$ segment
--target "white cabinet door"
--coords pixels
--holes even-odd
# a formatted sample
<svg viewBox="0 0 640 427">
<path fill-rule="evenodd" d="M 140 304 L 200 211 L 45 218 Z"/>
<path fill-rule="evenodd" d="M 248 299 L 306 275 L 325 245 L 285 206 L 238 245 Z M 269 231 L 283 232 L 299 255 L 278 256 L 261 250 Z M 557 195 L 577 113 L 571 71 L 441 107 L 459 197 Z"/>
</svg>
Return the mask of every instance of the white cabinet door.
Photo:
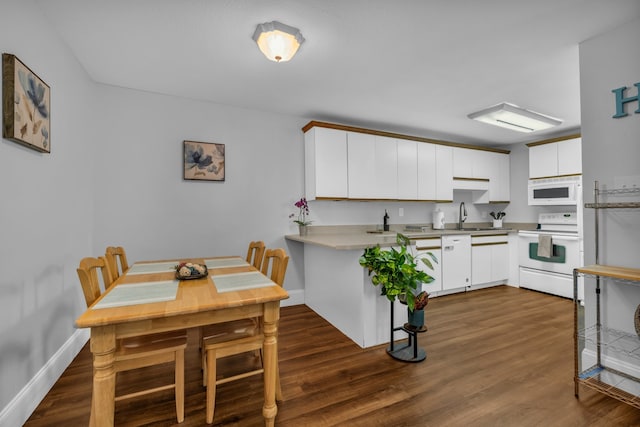
<svg viewBox="0 0 640 427">
<path fill-rule="evenodd" d="M 456 177 L 469 178 L 473 178 L 474 150 L 458 147 L 453 147 L 453 176 Z"/>
<path fill-rule="evenodd" d="M 439 201 L 453 201 L 453 147 L 441 145 L 436 145 L 435 149 L 436 167 L 436 195 L 435 199 Z"/>
<path fill-rule="evenodd" d="M 418 143 L 418 200 L 441 201 L 453 201 L 453 147 L 436 144 L 426 143 Z"/>
<path fill-rule="evenodd" d="M 557 142 L 558 158 L 558 175 L 567 175 L 582 174 L 582 161 L 581 138 L 577 138 L 568 140 Z"/>
<path fill-rule="evenodd" d="M 437 200 L 437 184 L 436 145 L 428 143 L 418 143 L 417 147 L 418 165 L 418 200 Z"/>
<path fill-rule="evenodd" d="M 498 182 L 495 187 L 496 194 L 494 198 L 491 198 L 492 201 L 499 201 L 506 202 L 510 201 L 510 154 L 502 154 L 498 153 L 498 165 L 497 167 L 498 171 L 497 178 Z"/>
<path fill-rule="evenodd" d="M 348 172 L 348 198 L 362 198 L 360 199 L 372 198 L 372 189 L 375 185 L 375 137 L 372 135 L 354 132 L 347 132 Z"/>
<path fill-rule="evenodd" d="M 502 235 L 476 236 L 472 237 L 472 284 L 477 285 L 508 280 L 509 275 L 509 259 L 508 234 Z"/>
<path fill-rule="evenodd" d="M 558 156 L 557 145 L 554 143 L 545 144 L 529 147 L 529 178 L 535 178 L 558 176 Z"/>
<path fill-rule="evenodd" d="M 380 199 L 398 199 L 398 174 L 397 151 L 397 140 L 393 138 L 377 136 L 375 137 L 374 170 L 374 175 L 373 186 L 369 188 L 371 198 Z"/>
<path fill-rule="evenodd" d="M 509 154 L 491 152 L 487 152 L 486 157 L 487 164 L 490 165 L 489 176 L 489 200 L 492 202 L 496 202 L 500 201 L 507 202 L 510 200 L 510 173 Z"/>
<path fill-rule="evenodd" d="M 492 245 L 491 264 L 491 281 L 497 281 L 508 280 L 509 276 L 509 247 L 508 243 L 501 243 L 503 244 Z"/>
<path fill-rule="evenodd" d="M 471 281 L 472 285 L 476 285 L 491 282 L 492 254 L 492 246 L 472 246 L 472 268 Z"/>
<path fill-rule="evenodd" d="M 347 143 L 346 132 L 327 128 L 315 127 L 305 132 L 305 195 L 309 201 L 319 197 L 330 198 L 344 198 L 348 197 L 347 182 Z"/>
<path fill-rule="evenodd" d="M 399 139 L 396 141 L 397 145 L 397 189 L 398 199 L 405 200 L 418 200 L 418 156 L 417 152 L 419 142 Z"/>
<path fill-rule="evenodd" d="M 348 172 L 348 197 L 355 199 L 397 199 L 397 153 L 396 142 L 394 138 L 381 137 L 368 134 L 353 132 L 347 132 Z"/>
<path fill-rule="evenodd" d="M 469 149 L 468 151 L 473 152 L 470 154 L 472 161 L 472 173 L 471 177 L 479 179 L 490 179 L 492 174 L 495 170 L 494 154 L 498 154 L 492 152 L 480 150 L 473 150 Z"/>
</svg>

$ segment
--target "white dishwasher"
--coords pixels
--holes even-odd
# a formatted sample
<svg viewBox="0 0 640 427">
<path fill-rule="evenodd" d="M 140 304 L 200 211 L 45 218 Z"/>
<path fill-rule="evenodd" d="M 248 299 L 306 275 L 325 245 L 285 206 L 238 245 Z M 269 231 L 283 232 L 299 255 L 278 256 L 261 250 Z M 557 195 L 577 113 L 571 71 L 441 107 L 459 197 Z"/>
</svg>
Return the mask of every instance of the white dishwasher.
<svg viewBox="0 0 640 427">
<path fill-rule="evenodd" d="M 466 287 L 471 285 L 471 235 L 442 235 L 442 289 L 445 290 Z"/>
</svg>

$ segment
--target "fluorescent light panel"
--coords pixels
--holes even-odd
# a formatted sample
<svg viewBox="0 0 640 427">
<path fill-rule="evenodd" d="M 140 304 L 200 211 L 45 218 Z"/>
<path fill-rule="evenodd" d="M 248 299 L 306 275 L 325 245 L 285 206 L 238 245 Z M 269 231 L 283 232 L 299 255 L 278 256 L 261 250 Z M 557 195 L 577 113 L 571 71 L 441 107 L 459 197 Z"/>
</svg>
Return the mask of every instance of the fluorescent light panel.
<svg viewBox="0 0 640 427">
<path fill-rule="evenodd" d="M 547 129 L 561 124 L 562 120 L 529 110 L 524 109 L 509 103 L 502 103 L 468 115 L 469 118 L 516 131 L 527 133 Z"/>
</svg>

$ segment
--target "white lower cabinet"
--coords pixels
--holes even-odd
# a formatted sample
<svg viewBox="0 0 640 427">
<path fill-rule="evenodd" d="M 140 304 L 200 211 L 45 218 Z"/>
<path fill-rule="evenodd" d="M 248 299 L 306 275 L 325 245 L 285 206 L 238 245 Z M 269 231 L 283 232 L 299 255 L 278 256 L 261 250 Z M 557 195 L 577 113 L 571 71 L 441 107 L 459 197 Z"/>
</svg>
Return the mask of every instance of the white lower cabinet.
<svg viewBox="0 0 640 427">
<path fill-rule="evenodd" d="M 477 285 L 502 281 L 506 281 L 509 276 L 509 259 L 508 234 L 504 234 L 485 236 L 474 236 L 471 241 L 472 262 L 471 285 Z"/>
</svg>

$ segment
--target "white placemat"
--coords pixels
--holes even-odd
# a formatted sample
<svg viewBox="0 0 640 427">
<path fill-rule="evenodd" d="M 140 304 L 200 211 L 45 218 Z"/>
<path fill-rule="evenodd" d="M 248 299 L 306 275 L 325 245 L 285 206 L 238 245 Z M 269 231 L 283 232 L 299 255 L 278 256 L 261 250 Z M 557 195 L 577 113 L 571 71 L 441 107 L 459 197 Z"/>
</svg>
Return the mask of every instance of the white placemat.
<svg viewBox="0 0 640 427">
<path fill-rule="evenodd" d="M 243 272 L 241 273 L 237 273 L 213 276 L 212 278 L 218 292 L 220 293 L 265 287 L 274 285 L 274 283 L 268 278 L 259 272 Z"/>
<path fill-rule="evenodd" d="M 178 280 L 170 280 L 166 281 L 149 282 L 133 284 L 122 284 L 118 285 L 93 307 L 95 309 L 124 306 L 149 303 L 175 300 L 179 282 Z"/>
<path fill-rule="evenodd" d="M 221 268 L 230 267 L 245 266 L 250 265 L 246 261 L 240 258 L 235 257 L 231 258 L 209 259 L 205 260 L 205 263 L 208 269 Z"/>
<path fill-rule="evenodd" d="M 175 266 L 180 262 L 176 261 L 169 261 L 167 262 L 144 263 L 135 264 L 129 268 L 126 274 L 128 275 L 143 274 L 153 273 L 168 272 L 175 271 Z"/>
</svg>

